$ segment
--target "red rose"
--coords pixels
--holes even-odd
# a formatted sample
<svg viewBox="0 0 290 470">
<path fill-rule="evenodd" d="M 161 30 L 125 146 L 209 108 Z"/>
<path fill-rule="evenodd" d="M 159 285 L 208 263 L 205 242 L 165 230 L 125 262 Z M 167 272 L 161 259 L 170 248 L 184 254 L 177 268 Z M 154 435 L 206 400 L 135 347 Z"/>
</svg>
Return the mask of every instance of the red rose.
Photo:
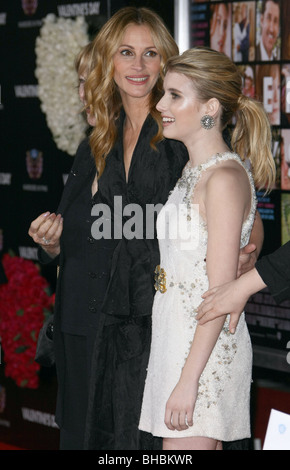
<svg viewBox="0 0 290 470">
<path fill-rule="evenodd" d="M 18 257 L 7 254 L 3 256 L 2 262 L 8 282 L 0 286 L 0 334 L 2 341 L 2 346 L 4 353 L 5 371 L 5 375 L 12 378 L 18 386 L 32 388 L 37 388 L 39 383 L 39 378 L 38 374 L 40 367 L 34 360 L 38 335 L 45 319 L 45 315 L 48 311 L 52 311 L 54 303 L 54 296 L 49 295 L 49 285 L 45 278 L 41 276 L 39 267 L 31 261 Z"/>
</svg>

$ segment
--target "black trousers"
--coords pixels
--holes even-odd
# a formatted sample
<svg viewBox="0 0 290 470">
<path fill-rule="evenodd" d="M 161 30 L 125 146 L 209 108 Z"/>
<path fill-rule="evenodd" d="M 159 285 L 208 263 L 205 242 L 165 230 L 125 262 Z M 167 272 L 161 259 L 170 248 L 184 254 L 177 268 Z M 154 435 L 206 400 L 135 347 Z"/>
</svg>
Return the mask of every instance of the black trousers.
<svg viewBox="0 0 290 470">
<path fill-rule="evenodd" d="M 74 335 L 63 333 L 64 344 L 65 348 L 65 356 L 66 368 L 64 384 L 65 384 L 63 410 L 63 425 L 60 430 L 60 450 L 82 450 L 84 447 L 84 437 L 88 400 L 88 395 L 90 375 L 92 349 L 95 335 L 93 330 L 89 336 L 81 335 Z"/>
</svg>

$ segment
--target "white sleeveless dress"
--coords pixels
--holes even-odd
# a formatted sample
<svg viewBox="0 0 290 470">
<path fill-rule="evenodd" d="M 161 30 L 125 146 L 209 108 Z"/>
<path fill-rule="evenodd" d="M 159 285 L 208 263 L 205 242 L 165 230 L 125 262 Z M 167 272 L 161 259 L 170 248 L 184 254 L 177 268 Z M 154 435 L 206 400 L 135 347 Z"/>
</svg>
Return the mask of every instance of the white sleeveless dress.
<svg viewBox="0 0 290 470">
<path fill-rule="evenodd" d="M 192 167 L 188 162 L 181 177 L 158 216 L 157 229 L 160 251 L 160 272 L 155 286 L 157 290 L 153 306 L 151 350 L 143 399 L 139 428 L 160 437 L 178 437 L 201 436 L 224 441 L 232 441 L 250 437 L 250 392 L 252 377 L 252 348 L 244 313 L 241 315 L 235 335 L 231 335 L 228 330 L 229 316 L 201 376 L 194 413 L 194 425 L 183 431 L 170 431 L 164 423 L 165 409 L 166 403 L 179 378 L 190 349 L 197 323 L 195 319 L 196 310 L 202 300 L 201 296 L 208 288 L 208 280 L 206 272 L 207 237 L 207 227 L 194 205 L 190 202 L 196 185 L 204 171 L 222 161 L 235 160 L 243 166 L 248 175 L 252 193 L 252 201 L 250 213 L 242 228 L 240 247 L 245 247 L 248 243 L 254 220 L 256 208 L 255 187 L 250 173 L 237 155 L 233 153 L 226 153 L 216 155 L 197 167 Z M 191 237 L 186 239 L 190 230 Z"/>
</svg>

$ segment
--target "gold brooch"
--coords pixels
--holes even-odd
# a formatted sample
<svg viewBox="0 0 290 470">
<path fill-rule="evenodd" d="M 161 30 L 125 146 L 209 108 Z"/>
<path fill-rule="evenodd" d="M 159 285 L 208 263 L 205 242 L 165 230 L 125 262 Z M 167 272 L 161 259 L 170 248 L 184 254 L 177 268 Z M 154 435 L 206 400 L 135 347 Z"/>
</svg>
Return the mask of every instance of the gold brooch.
<svg viewBox="0 0 290 470">
<path fill-rule="evenodd" d="M 160 291 L 161 293 L 165 293 L 167 289 L 166 288 L 166 274 L 165 270 L 158 265 L 155 269 L 155 277 L 154 275 L 155 283 L 155 289 L 156 291 Z"/>
</svg>

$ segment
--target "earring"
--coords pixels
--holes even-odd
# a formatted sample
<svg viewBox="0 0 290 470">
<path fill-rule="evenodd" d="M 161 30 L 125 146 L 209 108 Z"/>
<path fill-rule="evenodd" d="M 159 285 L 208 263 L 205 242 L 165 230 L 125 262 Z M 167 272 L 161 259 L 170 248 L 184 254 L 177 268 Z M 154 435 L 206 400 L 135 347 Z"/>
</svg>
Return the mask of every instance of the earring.
<svg viewBox="0 0 290 470">
<path fill-rule="evenodd" d="M 206 115 L 202 117 L 201 121 L 201 125 L 204 129 L 208 130 L 212 129 L 215 125 L 215 121 L 213 117 L 209 115 Z"/>
</svg>

